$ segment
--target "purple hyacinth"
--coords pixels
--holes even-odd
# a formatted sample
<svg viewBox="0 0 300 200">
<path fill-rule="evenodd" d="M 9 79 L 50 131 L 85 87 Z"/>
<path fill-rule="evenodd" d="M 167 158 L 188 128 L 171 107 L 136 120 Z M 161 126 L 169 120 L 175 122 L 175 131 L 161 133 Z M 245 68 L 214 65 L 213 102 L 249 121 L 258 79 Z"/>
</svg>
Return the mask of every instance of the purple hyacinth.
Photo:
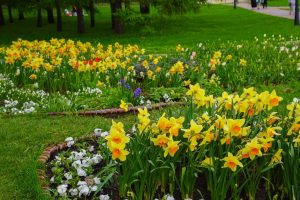
<svg viewBox="0 0 300 200">
<path fill-rule="evenodd" d="M 124 79 L 120 79 L 122 80 L 119 80 L 120 85 L 123 87 L 128 89 L 129 90 L 131 88 L 129 84 L 125 82 L 127 81 Z"/>
<path fill-rule="evenodd" d="M 136 88 L 134 92 L 134 98 L 136 98 L 140 95 L 142 90 L 140 89 L 142 88 Z"/>
</svg>

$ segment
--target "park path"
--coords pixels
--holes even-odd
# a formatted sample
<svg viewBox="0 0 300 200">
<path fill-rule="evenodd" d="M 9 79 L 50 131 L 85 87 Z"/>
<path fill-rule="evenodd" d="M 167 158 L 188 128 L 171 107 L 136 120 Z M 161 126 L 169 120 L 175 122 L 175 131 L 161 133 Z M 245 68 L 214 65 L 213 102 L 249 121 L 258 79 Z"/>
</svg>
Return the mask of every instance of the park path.
<svg viewBox="0 0 300 200">
<path fill-rule="evenodd" d="M 260 9 L 254 8 L 253 9 L 249 3 L 241 2 L 237 4 L 237 6 L 245 9 L 252 10 L 259 13 L 275 16 L 284 18 L 293 19 L 294 19 L 294 13 L 291 15 L 289 15 L 289 7 L 268 7 L 263 9 L 262 7 L 262 5 Z"/>
</svg>

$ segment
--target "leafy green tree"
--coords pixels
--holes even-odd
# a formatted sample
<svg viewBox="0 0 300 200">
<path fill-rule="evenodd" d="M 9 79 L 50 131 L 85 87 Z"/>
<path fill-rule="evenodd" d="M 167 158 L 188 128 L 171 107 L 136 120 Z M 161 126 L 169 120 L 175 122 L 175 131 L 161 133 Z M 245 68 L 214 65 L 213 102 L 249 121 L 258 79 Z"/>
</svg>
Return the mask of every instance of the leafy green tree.
<svg viewBox="0 0 300 200">
<path fill-rule="evenodd" d="M 174 15 L 179 14 L 181 15 L 186 13 L 190 11 L 196 12 L 199 11 L 200 7 L 207 1 L 205 0 L 153 0 L 153 4 L 158 10 L 160 14 L 170 15 Z"/>
</svg>

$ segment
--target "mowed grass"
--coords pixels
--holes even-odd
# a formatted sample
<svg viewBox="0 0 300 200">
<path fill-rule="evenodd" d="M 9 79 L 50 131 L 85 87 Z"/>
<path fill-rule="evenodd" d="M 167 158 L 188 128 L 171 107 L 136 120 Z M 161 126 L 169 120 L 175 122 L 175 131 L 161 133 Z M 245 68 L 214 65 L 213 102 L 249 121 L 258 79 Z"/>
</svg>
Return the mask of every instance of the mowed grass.
<svg viewBox="0 0 300 200">
<path fill-rule="evenodd" d="M 41 29 L 36 27 L 36 19 L 33 13 L 27 13 L 24 21 L 15 20 L 15 23 L 11 24 L 7 21 L 6 25 L 0 27 L 0 44 L 9 44 L 14 40 L 19 38 L 31 40 L 40 39 L 62 38 L 79 40 L 93 42 L 100 42 L 106 45 L 118 42 L 124 44 L 130 43 L 139 45 L 151 51 L 164 53 L 167 49 L 175 47 L 179 43 L 185 46 L 191 47 L 202 41 L 207 41 L 220 40 L 224 41 L 229 40 L 251 40 L 256 36 L 260 37 L 264 34 L 273 35 L 271 34 L 288 36 L 292 35 L 296 36 L 300 36 L 300 27 L 294 26 L 292 20 L 256 13 L 239 8 L 234 10 L 231 5 L 207 5 L 202 8 L 198 14 L 191 13 L 187 15 L 167 18 L 160 17 L 152 7 L 153 19 L 150 25 L 152 31 L 148 31 L 142 26 L 127 27 L 126 32 L 122 35 L 117 35 L 111 30 L 110 9 L 107 5 L 98 7 L 99 12 L 96 16 L 96 28 L 89 28 L 89 16 L 85 16 L 86 33 L 80 35 L 76 33 L 76 17 L 63 17 L 63 27 L 64 31 L 61 33 L 56 32 L 56 25 L 50 25 L 46 23 L 46 17 L 44 17 L 44 25 Z M 134 6 L 135 10 L 138 7 Z"/>
<path fill-rule="evenodd" d="M 67 137 L 72 136 L 78 136 L 91 133 L 96 128 L 101 128 L 104 130 L 108 130 L 111 123 L 111 118 L 93 117 L 78 117 L 74 116 L 60 117 L 38 116 L 2 117 L 0 117 L 0 200 L 13 200 L 18 199 L 22 200 L 37 199 L 47 199 L 47 195 L 43 195 L 39 185 L 37 173 L 38 161 L 37 163 L 38 158 L 47 145 L 56 143 L 63 140 Z M 115 120 L 122 121 L 127 129 L 132 122 L 133 116 L 127 115 L 126 116 Z"/>
<path fill-rule="evenodd" d="M 299 36 L 300 28 L 293 26 L 293 21 L 291 20 L 268 16 L 241 9 L 233 10 L 231 6 L 212 5 L 203 7 L 199 14 L 191 14 L 184 16 L 160 19 L 162 18 L 156 15 L 152 25 L 154 32 L 146 34 L 138 27 L 129 27 L 124 35 L 117 35 L 113 33 L 111 29 L 109 7 L 100 7 L 100 13 L 97 14 L 97 27 L 93 29 L 88 27 L 88 17 L 85 17 L 86 23 L 87 33 L 80 35 L 76 34 L 76 19 L 71 17 L 64 17 L 64 32 L 58 34 L 55 30 L 55 25 L 49 25 L 44 22 L 43 28 L 35 28 L 36 20 L 31 14 L 27 14 L 26 20 L 21 22 L 16 19 L 14 24 L 8 24 L 0 27 L 0 44 L 8 45 L 14 40 L 20 38 L 32 40 L 37 39 L 49 39 L 53 37 L 77 39 L 85 41 L 96 42 L 100 42 L 107 45 L 115 42 L 137 44 L 144 48 L 148 49 L 155 52 L 167 53 L 168 49 L 173 48 L 179 43 L 185 46 L 192 46 L 202 41 L 208 41 L 219 40 L 223 41 L 230 40 L 250 40 L 257 36 L 261 36 L 266 33 L 269 35 L 273 34 L 290 35 Z M 55 117 L 51 117 L 44 115 L 34 115 L 30 116 L 4 116 L 0 117 L 0 199 L 6 200 L 15 199 L 47 199 L 40 189 L 36 172 L 38 165 L 37 161 L 44 148 L 49 145 L 62 141 L 67 137 L 71 136 L 75 137 L 92 132 L 96 128 L 109 129 L 111 122 L 111 118 L 95 117 L 79 117 L 73 116 Z M 279 95 L 284 97 L 284 103 L 290 102 L 295 97 L 300 98 L 300 81 L 288 84 L 273 86 L 259 86 L 259 91 L 276 89 Z M 125 115 L 116 120 L 123 122 L 128 129 L 134 121 L 134 116 L 130 115 Z"/>
</svg>

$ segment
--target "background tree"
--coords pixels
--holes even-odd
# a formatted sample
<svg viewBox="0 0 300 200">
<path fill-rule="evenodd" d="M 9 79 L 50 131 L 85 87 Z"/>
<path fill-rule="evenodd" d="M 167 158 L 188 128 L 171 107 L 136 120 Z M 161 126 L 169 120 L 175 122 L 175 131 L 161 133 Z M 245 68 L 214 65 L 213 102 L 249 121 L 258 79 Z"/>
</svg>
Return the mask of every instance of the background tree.
<svg viewBox="0 0 300 200">
<path fill-rule="evenodd" d="M 5 23 L 4 15 L 3 10 L 3 2 L 0 0 L 0 25 L 4 25 Z"/>
<path fill-rule="evenodd" d="M 37 27 L 42 27 L 42 4 L 41 0 L 37 0 L 35 5 L 37 10 Z"/>
<path fill-rule="evenodd" d="M 150 12 L 150 0 L 140 0 L 140 10 L 141 14 L 149 14 Z"/>
<path fill-rule="evenodd" d="M 122 1 L 120 0 L 110 0 L 111 8 L 112 23 L 112 27 L 114 31 L 118 34 L 120 34 L 124 32 L 124 28 L 122 23 L 120 15 L 118 15 L 118 12 L 122 11 Z"/>
<path fill-rule="evenodd" d="M 14 1 L 16 0 L 7 0 L 6 4 L 8 9 L 9 22 L 12 23 L 14 22 L 13 15 L 13 7 L 14 7 L 16 2 Z"/>
<path fill-rule="evenodd" d="M 95 27 L 95 0 L 89 0 L 89 5 L 90 19 L 90 25 L 91 27 Z"/>
<path fill-rule="evenodd" d="M 54 13 L 53 9 L 54 5 L 54 1 L 52 0 L 43 0 L 44 7 L 46 8 L 47 14 L 47 20 L 49 24 L 54 24 L 55 22 L 54 17 Z"/>
<path fill-rule="evenodd" d="M 62 20 L 61 5 L 61 0 L 55 0 L 56 13 L 57 17 L 57 30 L 58 32 L 62 32 L 63 28 L 62 27 Z"/>
</svg>

